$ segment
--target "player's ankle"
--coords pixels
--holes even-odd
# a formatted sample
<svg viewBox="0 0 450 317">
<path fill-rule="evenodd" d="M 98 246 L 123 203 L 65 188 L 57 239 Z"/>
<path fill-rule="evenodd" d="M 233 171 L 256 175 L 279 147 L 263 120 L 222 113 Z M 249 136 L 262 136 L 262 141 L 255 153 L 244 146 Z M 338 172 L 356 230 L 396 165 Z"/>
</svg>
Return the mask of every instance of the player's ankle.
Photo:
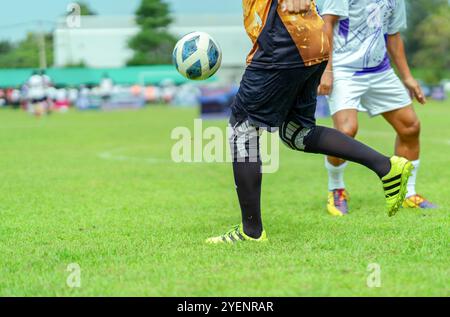
<svg viewBox="0 0 450 317">
<path fill-rule="evenodd" d="M 378 169 L 373 171 L 378 175 L 378 176 L 381 180 L 382 179 L 388 175 L 391 172 L 392 168 L 392 162 L 390 158 L 386 157 L 387 161 L 386 159 L 382 164 L 379 164 Z"/>
<path fill-rule="evenodd" d="M 245 226 L 244 224 L 243 231 L 248 237 L 255 239 L 259 239 L 261 237 L 263 229 L 261 228 L 263 227 L 259 227 Z"/>
</svg>

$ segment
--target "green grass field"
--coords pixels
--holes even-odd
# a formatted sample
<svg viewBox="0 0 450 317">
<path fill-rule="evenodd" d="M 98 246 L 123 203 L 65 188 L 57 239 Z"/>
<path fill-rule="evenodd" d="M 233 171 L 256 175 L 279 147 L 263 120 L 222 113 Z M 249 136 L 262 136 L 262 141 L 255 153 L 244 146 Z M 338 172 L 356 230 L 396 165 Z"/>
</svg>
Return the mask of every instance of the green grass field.
<svg viewBox="0 0 450 317">
<path fill-rule="evenodd" d="M 0 109 L 0 296 L 313 296 L 450 296 L 450 167 L 450 102 L 417 108 L 423 122 L 423 155 L 418 190 L 442 207 L 437 211 L 402 210 L 395 218 L 387 218 L 381 187 L 375 175 L 360 166 L 352 165 L 347 170 L 347 184 L 352 195 L 350 216 L 338 219 L 328 216 L 325 210 L 327 183 L 323 157 L 292 152 L 282 148 L 280 172 L 264 176 L 263 215 L 270 242 L 262 245 L 207 246 L 203 242 L 209 235 L 221 233 L 239 221 L 239 211 L 229 164 L 175 164 L 170 161 L 171 131 L 175 126 L 192 126 L 197 111 L 158 107 L 129 112 L 57 114 L 38 120 L 22 112 Z M 394 133 L 381 118 L 370 120 L 362 114 L 360 139 L 389 155 L 393 152 Z M 366 284 L 369 263 L 378 263 L 381 267 L 381 288 L 369 288 Z M 81 268 L 81 288 L 69 288 L 66 284 L 69 263 L 77 263 Z M 225 120 L 206 124 L 226 126 Z"/>
</svg>

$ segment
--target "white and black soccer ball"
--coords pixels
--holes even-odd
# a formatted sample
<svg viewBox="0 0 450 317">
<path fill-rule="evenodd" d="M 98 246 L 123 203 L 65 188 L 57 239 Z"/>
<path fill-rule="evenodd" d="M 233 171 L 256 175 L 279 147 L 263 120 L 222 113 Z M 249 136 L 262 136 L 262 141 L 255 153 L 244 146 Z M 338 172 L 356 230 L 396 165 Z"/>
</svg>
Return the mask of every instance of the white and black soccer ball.
<svg viewBox="0 0 450 317">
<path fill-rule="evenodd" d="M 194 32 L 186 35 L 177 43 L 173 52 L 173 63 L 180 74 L 191 80 L 204 80 L 209 78 L 214 75 L 221 66 L 222 56 L 222 51 L 217 43 L 209 34 L 202 32 Z"/>
</svg>

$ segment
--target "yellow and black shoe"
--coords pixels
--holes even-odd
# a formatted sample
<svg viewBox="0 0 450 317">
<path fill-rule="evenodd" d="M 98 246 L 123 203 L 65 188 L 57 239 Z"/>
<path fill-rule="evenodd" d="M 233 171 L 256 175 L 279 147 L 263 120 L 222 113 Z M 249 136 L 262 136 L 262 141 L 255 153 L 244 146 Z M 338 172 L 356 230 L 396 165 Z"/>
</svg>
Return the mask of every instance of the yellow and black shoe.
<svg viewBox="0 0 450 317">
<path fill-rule="evenodd" d="M 385 194 L 387 211 L 390 217 L 394 216 L 398 211 L 402 205 L 405 200 L 406 195 L 407 191 L 407 183 L 410 176 L 414 167 L 413 167 L 412 163 L 405 159 L 400 157 L 395 156 L 390 159 L 391 163 L 391 169 L 389 173 L 384 177 L 382 179 Z"/>
<path fill-rule="evenodd" d="M 260 238 L 256 239 L 250 237 L 244 233 L 242 225 L 237 225 L 225 233 L 219 236 L 215 237 L 208 238 L 205 243 L 212 244 L 233 244 L 239 242 L 245 241 L 256 242 L 264 242 L 268 241 L 267 236 L 265 231 L 262 232 Z"/>
</svg>

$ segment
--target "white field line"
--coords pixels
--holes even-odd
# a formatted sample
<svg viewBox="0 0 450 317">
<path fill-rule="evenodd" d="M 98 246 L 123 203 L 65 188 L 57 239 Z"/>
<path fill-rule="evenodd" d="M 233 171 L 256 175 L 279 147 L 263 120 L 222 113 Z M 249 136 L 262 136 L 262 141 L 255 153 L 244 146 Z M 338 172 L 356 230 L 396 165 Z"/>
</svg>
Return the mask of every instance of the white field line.
<svg viewBox="0 0 450 317">
<path fill-rule="evenodd" d="M 110 151 L 106 151 L 99 153 L 98 152 L 98 157 L 105 160 L 117 161 L 130 162 L 139 162 L 143 163 L 152 164 L 166 163 L 171 162 L 170 160 L 160 159 L 149 157 L 148 158 L 132 156 L 121 155 L 120 153 L 128 149 L 126 148 L 117 148 Z"/>
</svg>

